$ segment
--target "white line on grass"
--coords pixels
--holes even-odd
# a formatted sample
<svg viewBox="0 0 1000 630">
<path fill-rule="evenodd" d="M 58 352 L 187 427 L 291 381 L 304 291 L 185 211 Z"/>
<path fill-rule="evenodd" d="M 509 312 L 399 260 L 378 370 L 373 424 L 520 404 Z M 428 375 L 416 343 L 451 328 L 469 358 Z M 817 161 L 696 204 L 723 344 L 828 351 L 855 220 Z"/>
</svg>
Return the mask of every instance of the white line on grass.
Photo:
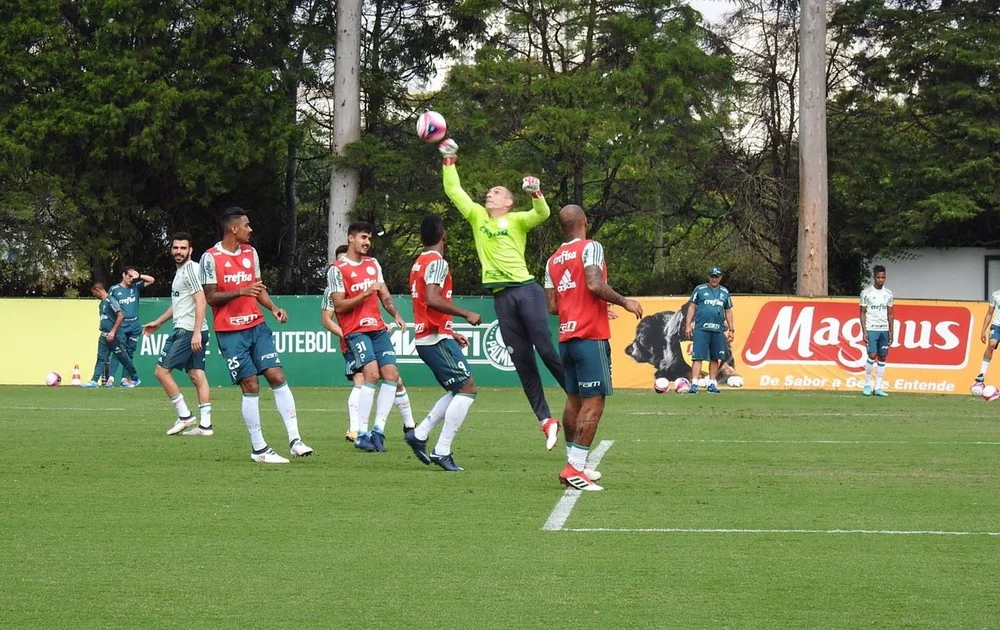
<svg viewBox="0 0 1000 630">
<path fill-rule="evenodd" d="M 811 529 L 734 529 L 712 528 L 562 528 L 561 531 L 575 532 L 648 533 L 681 533 L 704 534 L 821 534 L 890 535 L 913 536 L 921 535 L 936 536 L 981 536 L 1000 537 L 1000 532 L 986 531 L 949 531 L 927 530 L 878 530 L 856 529 L 829 529 L 825 530 Z"/>
<path fill-rule="evenodd" d="M 571 488 L 567 488 L 544 525 L 542 530 L 557 531 L 562 529 L 582 491 Z M 601 459 L 614 442 L 613 440 L 603 440 L 589 456 L 587 461 L 588 467 L 596 469 Z"/>
<path fill-rule="evenodd" d="M 640 443 L 673 443 L 682 444 L 686 443 L 699 444 L 806 444 L 829 445 L 957 445 L 998 446 L 1000 442 L 990 441 L 888 441 L 866 440 L 762 440 L 728 439 L 647 439 L 638 438 L 630 441 Z"/>
</svg>

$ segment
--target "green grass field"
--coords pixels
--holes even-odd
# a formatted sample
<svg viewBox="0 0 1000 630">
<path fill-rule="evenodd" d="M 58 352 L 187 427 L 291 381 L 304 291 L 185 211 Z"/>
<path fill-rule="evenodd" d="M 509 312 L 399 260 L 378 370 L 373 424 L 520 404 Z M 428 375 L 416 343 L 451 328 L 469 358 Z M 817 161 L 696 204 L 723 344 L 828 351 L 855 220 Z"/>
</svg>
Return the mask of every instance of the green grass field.
<svg viewBox="0 0 1000 630">
<path fill-rule="evenodd" d="M 997 628 L 1000 567 L 1000 407 L 967 397 L 894 396 L 879 400 L 841 394 L 728 391 L 718 396 L 620 392 L 611 399 L 597 439 L 613 441 L 600 462 L 606 492 L 581 494 L 557 532 L 542 529 L 565 495 L 555 479 L 565 460 L 562 444 L 550 454 L 519 390 L 483 390 L 455 444 L 456 459 L 467 471 L 456 475 L 418 464 L 402 440 L 398 415 L 390 418 L 386 454 L 363 454 L 344 442 L 346 389 L 295 389 L 302 433 L 317 455 L 279 467 L 252 463 L 235 388 L 213 389 L 216 436 L 209 438 L 164 437 L 174 415 L 155 382 L 132 391 L 0 387 L 0 627 L 119 627 L 532 628 Z M 268 391 L 260 396 L 265 435 L 278 452 L 288 454 L 284 431 Z M 419 420 L 439 394 L 435 389 L 410 391 Z M 561 408 L 562 396 L 552 392 L 549 400 Z"/>
</svg>

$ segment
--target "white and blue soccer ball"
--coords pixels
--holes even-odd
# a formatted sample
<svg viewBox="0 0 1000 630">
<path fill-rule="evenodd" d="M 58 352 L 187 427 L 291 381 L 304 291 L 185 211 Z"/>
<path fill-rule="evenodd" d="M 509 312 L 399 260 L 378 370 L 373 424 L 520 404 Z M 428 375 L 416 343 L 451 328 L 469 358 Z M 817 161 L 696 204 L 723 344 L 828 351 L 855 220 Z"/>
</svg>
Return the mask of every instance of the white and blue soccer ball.
<svg viewBox="0 0 1000 630">
<path fill-rule="evenodd" d="M 663 377 L 659 377 L 654 380 L 653 387 L 654 391 L 659 394 L 665 393 L 669 391 L 670 387 L 670 383 L 669 379 Z"/>
<path fill-rule="evenodd" d="M 45 379 L 45 383 L 47 386 L 54 387 L 61 385 L 61 375 L 53 371 L 51 371 L 46 374 Z"/>
<path fill-rule="evenodd" d="M 690 389 L 690 381 L 686 378 L 682 377 L 675 380 L 674 389 L 676 393 L 687 393 Z"/>
</svg>

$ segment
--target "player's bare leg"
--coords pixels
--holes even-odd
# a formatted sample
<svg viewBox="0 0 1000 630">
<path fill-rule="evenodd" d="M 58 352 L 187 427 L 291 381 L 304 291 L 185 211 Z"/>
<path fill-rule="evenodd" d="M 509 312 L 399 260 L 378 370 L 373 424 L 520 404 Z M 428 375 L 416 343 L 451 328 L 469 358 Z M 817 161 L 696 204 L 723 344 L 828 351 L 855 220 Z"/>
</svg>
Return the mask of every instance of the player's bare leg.
<svg viewBox="0 0 1000 630">
<path fill-rule="evenodd" d="M 198 426 L 184 431 L 181 435 L 190 436 L 200 436 L 207 437 L 213 435 L 214 431 L 212 425 L 211 414 L 210 387 L 204 370 L 194 369 L 187 371 L 192 384 L 195 388 L 199 402 L 199 421 Z"/>
<path fill-rule="evenodd" d="M 599 491 L 604 488 L 592 482 L 601 477 L 598 472 L 586 468 L 586 459 L 604 408 L 605 396 L 583 398 L 575 394 L 568 394 L 565 413 L 563 417 L 572 427 L 574 442 L 568 446 L 568 463 L 558 477 L 563 485 L 580 490 Z"/>
<path fill-rule="evenodd" d="M 160 383 L 169 399 L 177 411 L 177 418 L 173 426 L 168 429 L 166 433 L 168 436 L 178 434 L 185 429 L 195 423 L 197 419 L 192 415 L 176 382 L 172 375 L 172 371 L 160 365 L 157 365 L 154 372 L 154 376 Z"/>
</svg>

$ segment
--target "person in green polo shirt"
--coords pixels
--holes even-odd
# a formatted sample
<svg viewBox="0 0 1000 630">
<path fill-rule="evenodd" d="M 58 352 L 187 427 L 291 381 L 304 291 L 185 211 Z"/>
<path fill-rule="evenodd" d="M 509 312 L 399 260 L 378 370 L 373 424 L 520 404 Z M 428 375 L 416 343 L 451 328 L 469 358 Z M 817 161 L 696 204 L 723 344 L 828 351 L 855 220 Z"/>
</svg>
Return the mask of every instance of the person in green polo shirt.
<svg viewBox="0 0 1000 630">
<path fill-rule="evenodd" d="M 482 283 L 494 292 L 494 305 L 502 336 L 531 407 L 537 418 L 549 451 L 557 443 L 559 423 L 551 416 L 534 355 L 536 350 L 549 371 L 562 387 L 564 381 L 563 366 L 553 343 L 548 324 L 547 304 L 544 291 L 527 269 L 524 255 L 528 232 L 549 218 L 550 210 L 541 190 L 538 178 L 531 176 L 523 178 L 522 189 L 532 196 L 531 211 L 512 211 L 515 196 L 504 186 L 495 186 L 487 192 L 484 205 L 476 202 L 462 189 L 455 164 L 458 145 L 453 139 L 446 139 L 438 145 L 442 158 L 443 190 L 472 228 L 476 249 L 482 268 Z"/>
</svg>

